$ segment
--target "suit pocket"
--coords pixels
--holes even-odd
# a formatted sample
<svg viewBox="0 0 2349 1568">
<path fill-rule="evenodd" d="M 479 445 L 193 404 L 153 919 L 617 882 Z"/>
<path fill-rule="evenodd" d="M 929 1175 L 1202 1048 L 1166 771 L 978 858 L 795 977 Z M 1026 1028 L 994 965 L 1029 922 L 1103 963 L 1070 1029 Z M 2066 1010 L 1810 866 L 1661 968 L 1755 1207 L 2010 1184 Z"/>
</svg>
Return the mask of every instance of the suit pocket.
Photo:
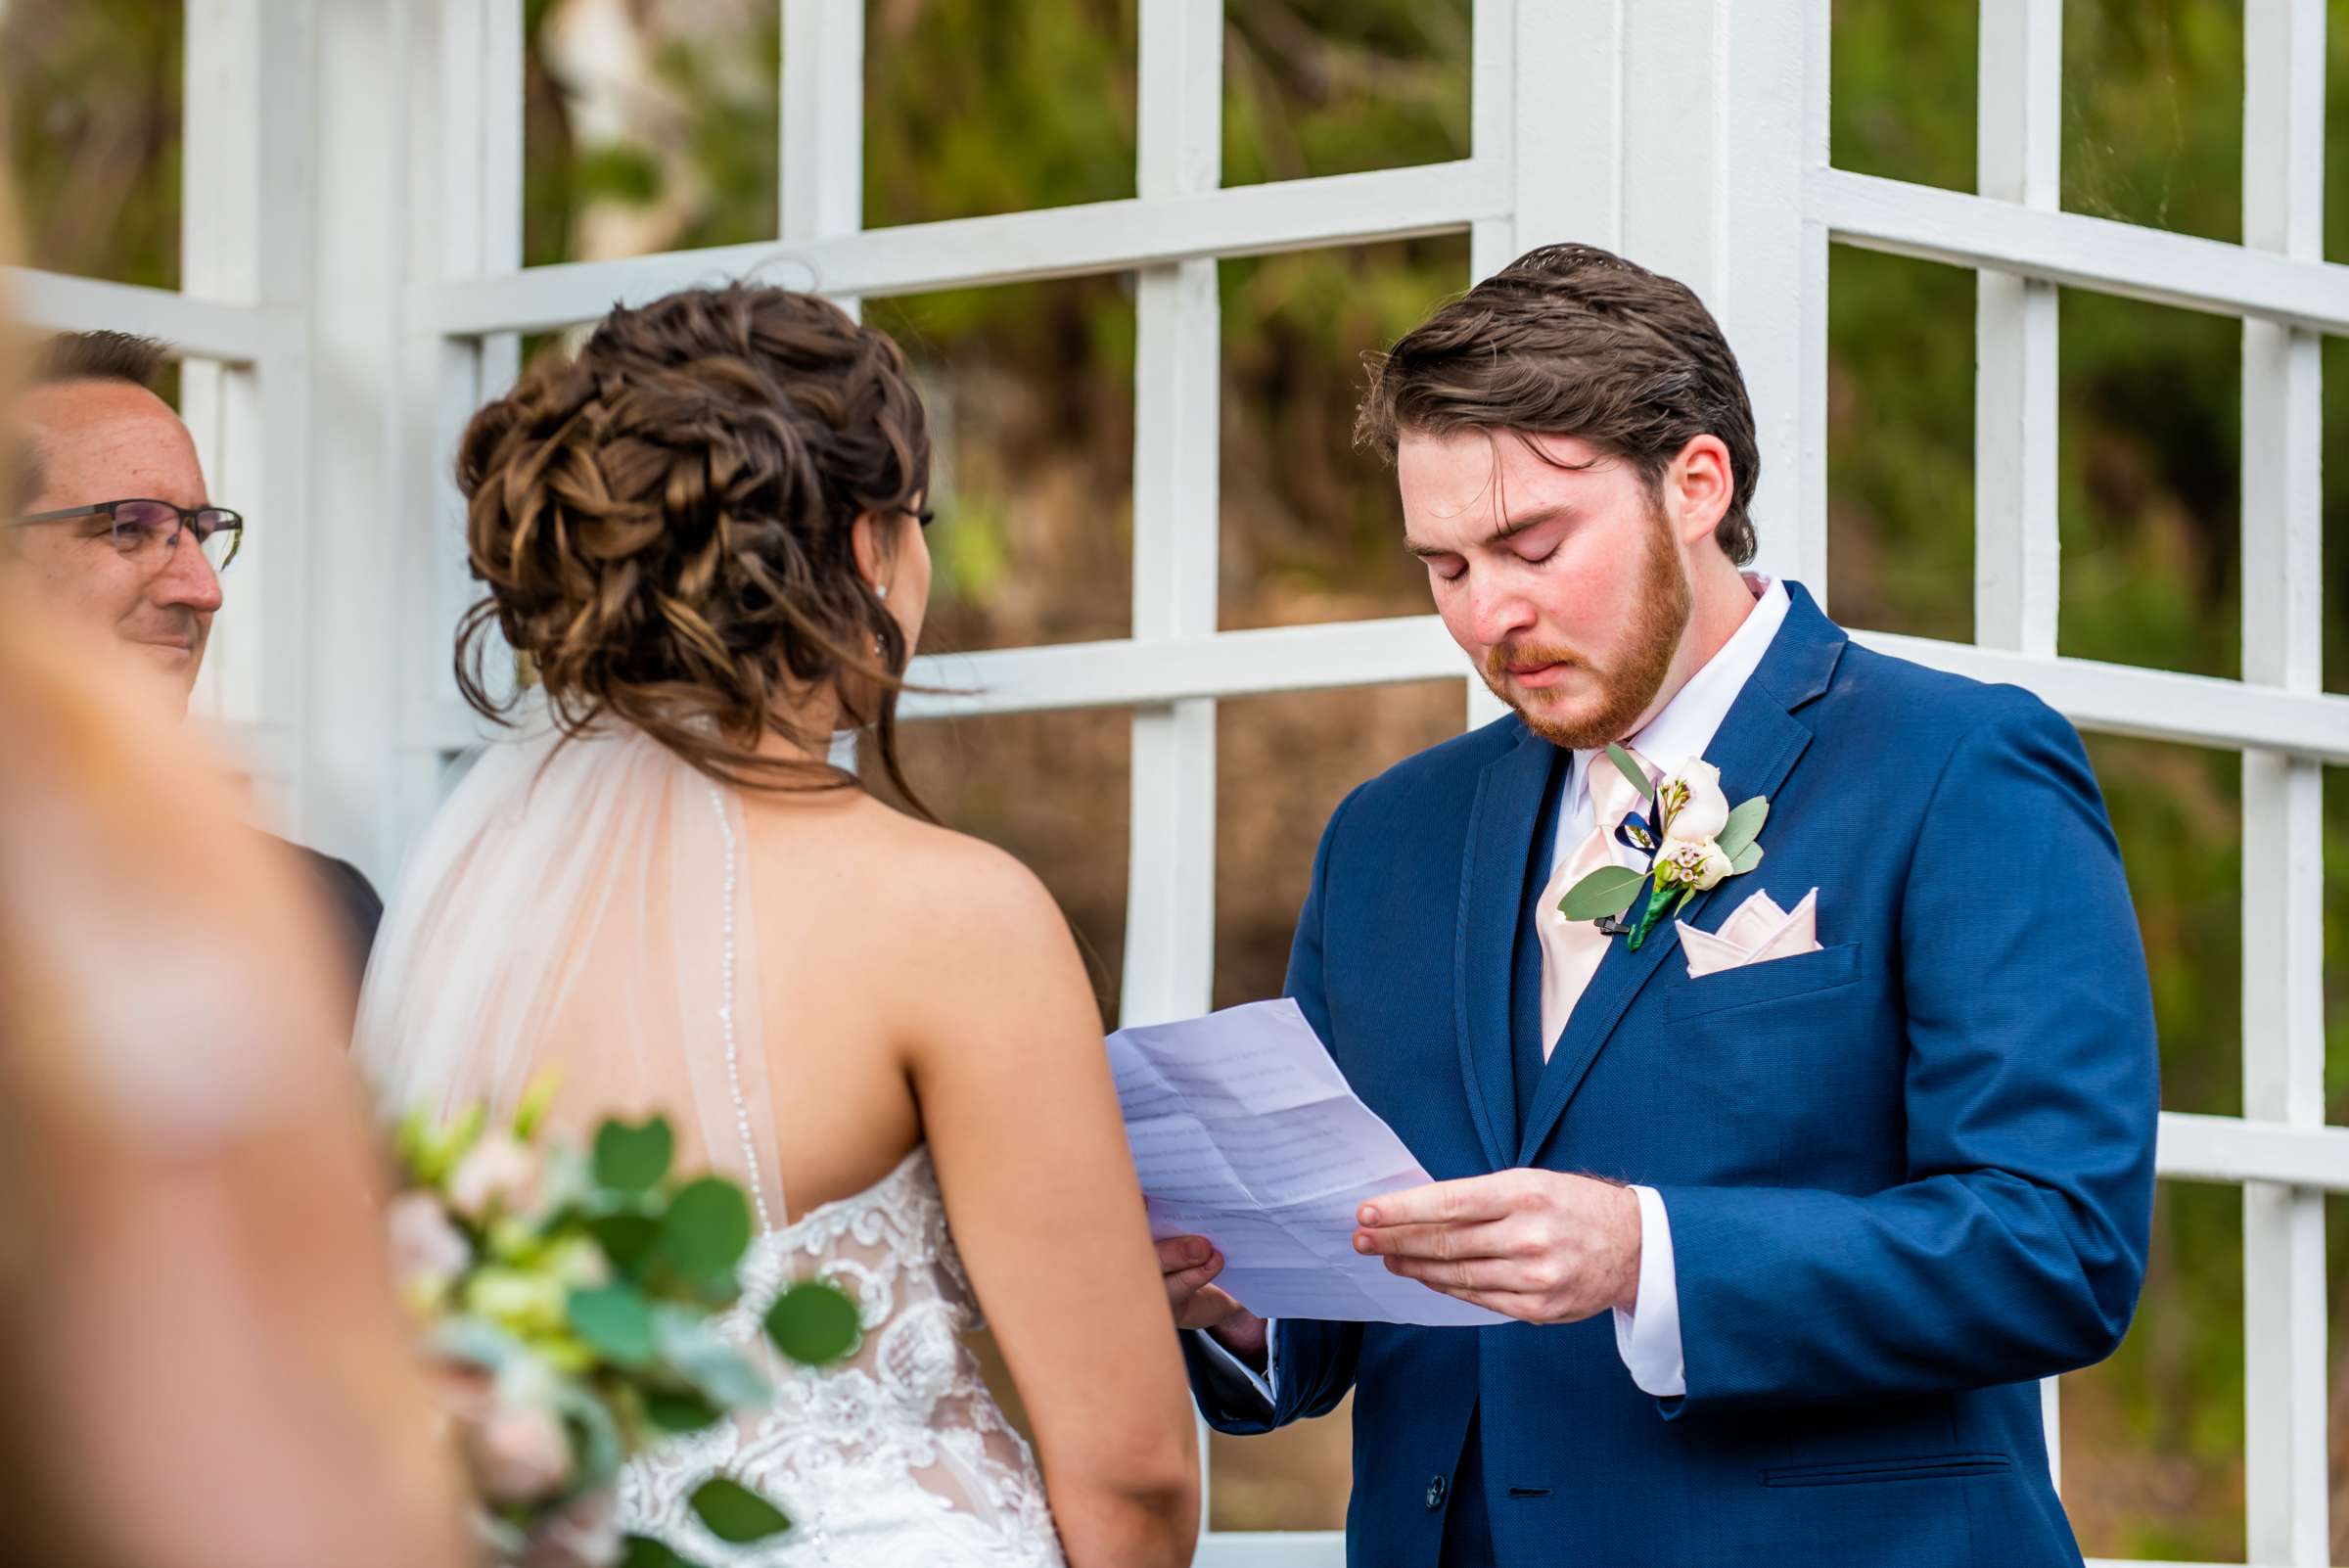
<svg viewBox="0 0 2349 1568">
<path fill-rule="evenodd" d="M 1819 1464 L 1775 1467 L 1762 1471 L 1762 1484 L 1774 1487 L 1820 1487 L 1951 1478 L 2005 1472 L 2011 1468 L 2010 1456 L 1996 1453 L 1965 1453 L 1870 1460 L 1849 1460 Z"/>
<path fill-rule="evenodd" d="M 1693 979 L 1683 976 L 1666 993 L 1667 1018 L 1677 1020 L 1725 1009 L 1805 996 L 1854 983 L 1859 978 L 1862 945 L 1854 943 L 1823 947 L 1815 951 L 1749 964 Z"/>
</svg>

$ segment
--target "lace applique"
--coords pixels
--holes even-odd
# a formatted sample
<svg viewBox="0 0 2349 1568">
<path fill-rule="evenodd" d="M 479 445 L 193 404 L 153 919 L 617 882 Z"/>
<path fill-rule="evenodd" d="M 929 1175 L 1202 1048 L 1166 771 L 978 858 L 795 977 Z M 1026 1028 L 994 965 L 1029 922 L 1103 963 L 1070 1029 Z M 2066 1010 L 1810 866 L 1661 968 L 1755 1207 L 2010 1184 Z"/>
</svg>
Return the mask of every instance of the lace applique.
<svg viewBox="0 0 2349 1568">
<path fill-rule="evenodd" d="M 743 1266 L 743 1299 L 722 1324 L 728 1336 L 749 1347 L 778 1386 L 774 1405 L 758 1415 L 664 1446 L 629 1465 L 619 1486 L 622 1529 L 660 1538 L 693 1560 L 772 1568 L 1063 1568 L 1063 1559 L 1034 1455 L 990 1395 L 963 1336 L 983 1323 L 953 1242 L 928 1151 L 919 1148 L 865 1193 L 825 1206 L 755 1243 Z M 759 1321 L 785 1285 L 807 1277 L 826 1277 L 859 1301 L 864 1342 L 849 1360 L 819 1371 L 792 1366 L 766 1349 Z M 703 1480 L 722 1472 L 771 1498 L 795 1523 L 774 1542 L 741 1549 L 716 1541 L 692 1515 L 687 1500 Z"/>
</svg>

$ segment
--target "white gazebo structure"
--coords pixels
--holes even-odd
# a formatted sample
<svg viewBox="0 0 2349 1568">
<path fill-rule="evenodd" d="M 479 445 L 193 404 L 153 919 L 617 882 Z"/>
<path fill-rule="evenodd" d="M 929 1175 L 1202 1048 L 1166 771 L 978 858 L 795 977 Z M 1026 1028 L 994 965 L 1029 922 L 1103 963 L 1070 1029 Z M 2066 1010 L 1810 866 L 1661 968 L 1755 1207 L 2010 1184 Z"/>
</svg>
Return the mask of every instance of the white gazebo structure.
<svg viewBox="0 0 2349 1568">
<path fill-rule="evenodd" d="M 2243 1189 L 2249 1563 L 2320 1568 L 2328 1558 L 2324 1194 L 2349 1191 L 2349 1130 L 2324 1124 L 2322 768 L 2349 761 L 2349 699 L 2323 693 L 2320 670 L 2320 335 L 2349 333 L 2349 268 L 2321 258 L 2326 0 L 2246 0 L 2243 244 L 2226 244 L 2069 213 L 2058 207 L 2060 0 L 1981 0 L 1979 193 L 1962 194 L 1834 169 L 1827 145 L 1828 0 L 1474 0 L 1473 156 L 1449 163 L 1224 189 L 1220 168 L 1223 8 L 1214 0 L 1141 0 L 1139 159 L 1133 199 L 868 231 L 860 227 L 863 0 L 785 0 L 780 235 L 760 245 L 525 269 L 521 264 L 523 0 L 187 0 L 186 224 L 181 294 L 21 272 L 15 303 L 39 326 L 152 331 L 185 348 L 184 402 L 217 489 L 251 508 L 261 547 L 217 636 L 200 706 L 227 728 L 299 835 L 387 879 L 479 730 L 453 689 L 447 650 L 467 585 L 449 454 L 464 418 L 515 372 L 519 338 L 783 258 L 842 300 L 1099 271 L 1138 276 L 1132 627 L 1127 639 L 972 654 L 927 673 L 974 695 L 909 706 L 908 716 L 1096 707 L 1131 713 L 1130 865 L 1124 1004 L 1129 1023 L 1203 1011 L 1211 998 L 1217 701 L 1278 691 L 1458 678 L 1463 724 L 1491 711 L 1434 617 L 1223 632 L 1218 629 L 1218 257 L 1465 230 L 1479 276 L 1541 241 L 1589 239 L 1690 282 L 1719 313 L 1745 366 L 1762 423 L 1764 569 L 1824 588 L 1827 254 L 1832 244 L 1871 248 L 1978 269 L 1975 634 L 1968 644 L 1865 633 L 1862 640 L 1927 664 L 2033 688 L 2083 728 L 2238 750 L 2243 773 L 2243 1116 L 2164 1114 L 2160 1175 Z M 2242 319 L 2244 670 L 2239 682 L 2057 657 L 2056 289 L 2061 284 Z M 1202 1562 L 1285 1568 L 1342 1561 L 1334 1535 L 1211 1535 Z"/>
</svg>

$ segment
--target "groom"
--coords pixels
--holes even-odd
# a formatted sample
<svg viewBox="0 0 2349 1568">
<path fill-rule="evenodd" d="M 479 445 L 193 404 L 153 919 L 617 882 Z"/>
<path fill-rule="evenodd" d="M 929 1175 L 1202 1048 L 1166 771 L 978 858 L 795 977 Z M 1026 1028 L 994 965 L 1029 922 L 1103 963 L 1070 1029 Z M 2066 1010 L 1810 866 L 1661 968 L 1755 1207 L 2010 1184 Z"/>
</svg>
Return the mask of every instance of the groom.
<svg viewBox="0 0 2349 1568">
<path fill-rule="evenodd" d="M 2036 1380 L 2109 1355 L 2129 1323 L 2143 1268 L 2152 1190 L 2157 1078 L 2146 974 L 2113 834 L 2074 729 L 2026 691 L 1945 675 L 1854 646 L 1800 586 L 1747 576 L 1758 456 L 1748 394 L 1718 326 L 1688 289 L 1597 250 L 1570 245 L 1536 251 L 1435 313 L 1385 358 L 1360 412 L 1359 437 L 1395 461 L 1407 534 L 1446 624 L 1514 715 L 1409 760 L 1353 792 L 1322 835 L 1287 985 L 1351 1083 L 1439 1179 L 1363 1206 L 1354 1244 L 1399 1273 L 1519 1320 L 1479 1329 L 1256 1319 L 1211 1282 L 1221 1262 L 1198 1237 L 1160 1244 L 1201 1407 L 1220 1431 L 1258 1434 L 1355 1399 L 1349 1559 L 1359 1568 L 1803 1564 L 1813 1568 L 2038 1568 L 2081 1560 L 2049 1476 Z M 1618 742 L 1646 779 L 1692 778 L 1686 831 L 1720 835 L 1720 804 L 1766 799 L 1759 860 L 1691 854 L 1691 897 L 1633 942 L 1649 890 L 1620 894 L 1621 921 L 1570 920 L 1557 905 L 1593 869 L 1649 866 L 1638 833 L 1658 805 L 1602 748 Z"/>
</svg>

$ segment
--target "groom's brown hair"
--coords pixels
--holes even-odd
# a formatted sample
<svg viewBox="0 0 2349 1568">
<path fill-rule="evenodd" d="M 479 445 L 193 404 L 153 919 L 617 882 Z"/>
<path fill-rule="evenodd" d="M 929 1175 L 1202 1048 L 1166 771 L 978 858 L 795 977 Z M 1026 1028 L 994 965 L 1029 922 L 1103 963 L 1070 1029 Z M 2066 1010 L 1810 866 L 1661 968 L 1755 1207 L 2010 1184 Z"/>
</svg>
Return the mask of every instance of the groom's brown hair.
<svg viewBox="0 0 2349 1568">
<path fill-rule="evenodd" d="M 1653 493 L 1667 466 L 1695 436 L 1713 435 L 1728 449 L 1732 474 L 1732 499 L 1716 531 L 1717 543 L 1739 566 L 1753 559 L 1757 541 L 1747 509 L 1759 476 L 1760 457 L 1750 400 L 1735 357 L 1713 315 L 1687 287 L 1592 246 L 1569 244 L 1538 248 L 1437 309 L 1383 355 L 1366 355 L 1370 381 L 1358 414 L 1356 439 L 1392 462 L 1404 433 L 1445 437 L 1467 431 L 1572 437 L 1633 465 Z"/>
</svg>

